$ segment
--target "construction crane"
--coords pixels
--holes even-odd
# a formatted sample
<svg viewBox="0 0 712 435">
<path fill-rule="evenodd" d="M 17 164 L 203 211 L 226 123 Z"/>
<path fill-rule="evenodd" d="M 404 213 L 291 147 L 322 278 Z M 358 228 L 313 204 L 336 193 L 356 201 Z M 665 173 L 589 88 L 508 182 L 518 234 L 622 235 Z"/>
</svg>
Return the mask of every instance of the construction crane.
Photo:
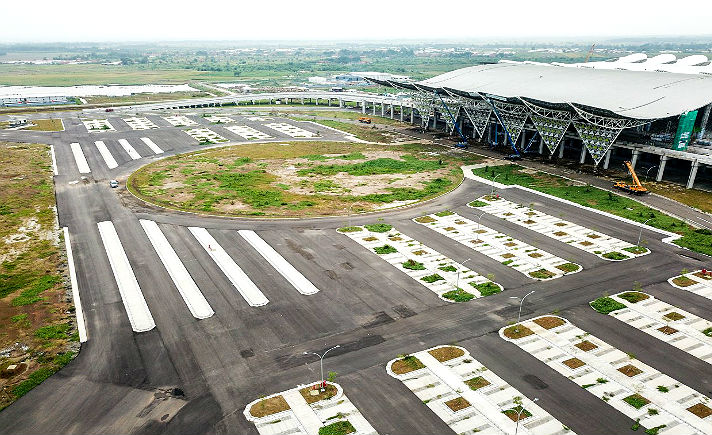
<svg viewBox="0 0 712 435">
<path fill-rule="evenodd" d="M 646 188 L 642 186 L 630 161 L 625 161 L 624 164 L 627 168 L 633 180 L 634 184 L 629 185 L 622 181 L 616 182 L 613 187 L 622 190 L 628 193 L 631 193 L 637 195 L 644 195 L 650 193 Z"/>
<path fill-rule="evenodd" d="M 588 63 L 590 58 L 592 55 L 594 51 L 596 45 L 594 42 L 591 47 L 587 55 L 584 63 Z"/>
</svg>

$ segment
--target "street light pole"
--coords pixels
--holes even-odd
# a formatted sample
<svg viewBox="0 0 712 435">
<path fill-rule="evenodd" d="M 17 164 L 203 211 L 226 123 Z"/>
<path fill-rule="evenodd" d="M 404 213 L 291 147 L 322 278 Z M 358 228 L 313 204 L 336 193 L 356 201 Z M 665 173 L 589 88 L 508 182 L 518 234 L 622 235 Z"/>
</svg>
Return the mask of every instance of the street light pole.
<svg viewBox="0 0 712 435">
<path fill-rule="evenodd" d="M 479 234 L 480 234 L 479 230 L 480 230 L 481 219 L 486 213 L 487 212 L 483 212 L 479 217 L 478 215 L 478 219 L 477 234 L 478 234 L 477 238 L 478 240 L 480 239 Z"/>
<path fill-rule="evenodd" d="M 502 174 L 500 173 L 498 173 L 492 180 L 492 184 L 491 195 L 489 196 L 493 197 L 494 195 L 495 183 L 494 185 L 496 178 Z"/>
<path fill-rule="evenodd" d="M 533 289 L 532 291 L 528 293 L 523 297 L 520 300 L 520 305 L 518 315 L 517 325 L 515 329 L 515 332 L 519 332 L 518 328 L 520 322 L 522 309 L 523 303 L 526 298 L 532 294 L 536 292 Z M 514 296 L 513 295 L 512 299 L 519 299 L 518 297 Z"/>
<path fill-rule="evenodd" d="M 315 352 L 308 352 L 306 351 L 302 353 L 306 355 L 311 354 L 313 354 L 320 358 L 320 368 L 321 376 L 320 391 L 325 391 L 324 384 L 324 382 L 323 360 L 327 353 L 332 350 L 340 347 L 340 345 L 337 345 L 327 350 L 321 355 Z"/>
<path fill-rule="evenodd" d="M 636 246 L 640 247 L 640 244 L 642 236 L 643 226 L 649 221 L 653 219 L 654 218 L 650 218 L 646 220 L 640 228 L 638 241 Z"/>
<path fill-rule="evenodd" d="M 648 182 L 648 175 L 651 169 L 658 167 L 656 166 L 658 165 L 653 165 L 655 166 L 652 166 L 646 170 L 646 182 Z"/>
<path fill-rule="evenodd" d="M 520 406 L 520 410 L 517 413 L 517 420 L 515 430 L 515 435 L 517 435 L 518 431 L 519 421 L 521 417 L 521 414 L 524 412 L 525 408 L 523 407 L 523 403 L 522 405 L 518 405 Z M 535 398 L 531 401 L 534 402 L 538 401 L 538 398 Z"/>
<path fill-rule="evenodd" d="M 460 268 L 458 268 L 457 272 L 456 287 L 456 291 L 459 287 L 459 284 Z M 464 266 L 466 262 L 470 261 L 471 259 L 469 258 L 467 259 L 461 263 L 461 266 Z"/>
</svg>

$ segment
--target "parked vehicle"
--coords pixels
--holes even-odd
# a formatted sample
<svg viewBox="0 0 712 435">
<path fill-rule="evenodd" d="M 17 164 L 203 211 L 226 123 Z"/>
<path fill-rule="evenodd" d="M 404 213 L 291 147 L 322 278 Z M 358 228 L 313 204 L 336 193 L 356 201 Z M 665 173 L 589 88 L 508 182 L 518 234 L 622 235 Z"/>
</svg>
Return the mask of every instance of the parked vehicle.
<svg viewBox="0 0 712 435">
<path fill-rule="evenodd" d="M 372 123 L 372 119 L 367 117 L 361 117 L 357 120 L 361 123 L 370 124 Z"/>
<path fill-rule="evenodd" d="M 119 184 L 117 180 L 110 180 L 109 183 L 110 187 L 113 188 L 118 188 L 119 186 Z"/>
</svg>

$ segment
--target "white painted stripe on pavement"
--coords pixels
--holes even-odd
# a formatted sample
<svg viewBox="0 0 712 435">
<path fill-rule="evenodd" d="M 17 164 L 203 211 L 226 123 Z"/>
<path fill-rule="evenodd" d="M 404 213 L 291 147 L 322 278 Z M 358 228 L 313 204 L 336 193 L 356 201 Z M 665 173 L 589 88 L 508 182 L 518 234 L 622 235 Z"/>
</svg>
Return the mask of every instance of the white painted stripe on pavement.
<svg viewBox="0 0 712 435">
<path fill-rule="evenodd" d="M 53 145 L 50 145 L 50 151 L 52 162 L 53 173 L 55 176 L 59 174 L 58 173 L 56 162 L 55 150 Z"/>
<path fill-rule="evenodd" d="M 100 153 L 106 164 L 109 169 L 113 169 L 119 166 L 118 164 L 108 149 L 103 141 L 95 141 L 95 145 Z"/>
<path fill-rule="evenodd" d="M 77 325 L 80 342 L 83 343 L 88 340 L 87 330 L 80 297 L 78 284 L 71 245 L 69 232 L 67 227 L 63 227 L 64 239 L 66 248 L 68 265 L 70 274 L 70 281 L 72 289 L 73 302 L 75 307 L 75 312 L 77 320 Z"/>
<path fill-rule="evenodd" d="M 136 332 L 143 332 L 151 330 L 156 326 L 138 283 L 114 226 L 110 220 L 97 223 L 102 240 L 118 287 L 132 328 Z"/>
<path fill-rule="evenodd" d="M 258 234 L 251 230 L 240 230 L 237 232 L 288 281 L 302 294 L 307 295 L 316 294 L 319 290 L 314 285 L 286 260 L 271 246 L 261 238 Z"/>
<path fill-rule="evenodd" d="M 70 146 L 75 160 L 80 173 L 90 173 L 91 171 L 89 167 L 88 163 L 79 143 L 71 143 Z"/>
<path fill-rule="evenodd" d="M 156 154 L 162 154 L 164 151 L 158 146 L 149 138 L 145 137 L 142 137 L 141 140 Z"/>
<path fill-rule="evenodd" d="M 252 281 L 209 233 L 205 228 L 195 227 L 188 227 L 191 232 L 243 297 L 251 306 L 259 306 L 266 305 L 269 301 L 266 297 Z"/>
<path fill-rule="evenodd" d="M 213 316 L 214 312 L 174 250 L 159 227 L 154 221 L 146 220 L 139 220 L 142 226 L 157 253 L 193 316 L 199 319 L 204 319 Z"/>
<path fill-rule="evenodd" d="M 140 154 L 132 147 L 126 139 L 119 139 L 119 143 L 132 159 L 136 160 L 141 158 Z"/>
</svg>

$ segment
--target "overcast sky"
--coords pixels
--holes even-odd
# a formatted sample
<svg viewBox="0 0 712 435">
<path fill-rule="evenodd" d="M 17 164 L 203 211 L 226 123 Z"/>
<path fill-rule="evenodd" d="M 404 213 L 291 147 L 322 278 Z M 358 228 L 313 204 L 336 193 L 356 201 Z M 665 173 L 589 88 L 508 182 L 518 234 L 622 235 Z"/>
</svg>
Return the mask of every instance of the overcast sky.
<svg viewBox="0 0 712 435">
<path fill-rule="evenodd" d="M 712 6 L 710 0 L 687 0 L 683 2 L 612 0 L 577 1 L 517 0 L 484 1 L 480 0 L 429 1 L 317 0 L 265 0 L 261 1 L 219 0 L 200 1 L 170 0 L 35 0 L 30 3 L 14 1 L 3 2 L 0 29 L 0 42 L 129 41 L 176 40 L 248 40 L 451 39 L 479 39 L 518 40 L 529 37 L 580 38 L 614 36 L 675 36 L 712 34 Z"/>
</svg>

